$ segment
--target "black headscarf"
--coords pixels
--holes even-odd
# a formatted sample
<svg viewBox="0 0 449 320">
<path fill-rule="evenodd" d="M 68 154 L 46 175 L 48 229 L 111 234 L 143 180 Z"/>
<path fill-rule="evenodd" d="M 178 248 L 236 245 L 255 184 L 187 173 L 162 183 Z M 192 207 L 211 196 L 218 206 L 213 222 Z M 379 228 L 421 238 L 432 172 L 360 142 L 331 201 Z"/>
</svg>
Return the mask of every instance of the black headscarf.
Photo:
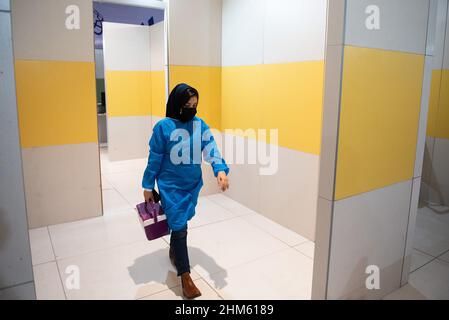
<svg viewBox="0 0 449 320">
<path fill-rule="evenodd" d="M 186 95 L 186 91 L 191 88 L 199 99 L 198 91 L 194 88 L 184 83 L 180 83 L 171 92 L 168 99 L 166 109 L 166 117 L 175 119 L 180 120 L 180 112 L 182 107 L 187 103 L 190 98 Z"/>
</svg>

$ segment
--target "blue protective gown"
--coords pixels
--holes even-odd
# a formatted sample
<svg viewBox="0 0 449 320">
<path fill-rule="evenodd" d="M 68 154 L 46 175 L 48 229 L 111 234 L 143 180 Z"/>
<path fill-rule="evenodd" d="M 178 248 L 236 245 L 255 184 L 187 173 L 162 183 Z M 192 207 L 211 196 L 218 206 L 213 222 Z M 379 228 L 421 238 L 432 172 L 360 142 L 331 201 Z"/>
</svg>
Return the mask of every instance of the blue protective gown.
<svg viewBox="0 0 449 320">
<path fill-rule="evenodd" d="M 178 120 L 170 118 L 164 118 L 155 125 L 150 142 L 150 150 L 147 166 L 143 176 L 142 187 L 146 189 L 153 189 L 156 181 L 161 198 L 161 203 L 167 218 L 169 228 L 174 231 L 182 229 L 195 214 L 195 209 L 199 193 L 203 185 L 201 165 L 202 154 L 205 161 L 211 164 L 215 178 L 221 170 L 228 174 L 229 169 L 219 152 L 215 141 L 209 130 L 208 125 L 197 116 L 191 121 L 184 123 Z M 174 151 L 180 156 L 173 162 L 169 154 Z M 176 129 L 177 138 L 172 136 Z M 180 159 L 182 159 L 182 163 L 175 163 Z M 194 141 L 199 142 L 194 145 Z"/>
</svg>

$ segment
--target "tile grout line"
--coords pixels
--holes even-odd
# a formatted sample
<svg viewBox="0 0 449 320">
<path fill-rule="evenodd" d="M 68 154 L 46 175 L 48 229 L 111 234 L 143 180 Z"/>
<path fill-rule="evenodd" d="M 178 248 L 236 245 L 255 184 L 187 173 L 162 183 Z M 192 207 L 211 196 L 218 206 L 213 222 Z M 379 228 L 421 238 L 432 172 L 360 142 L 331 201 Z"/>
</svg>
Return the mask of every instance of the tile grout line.
<svg viewBox="0 0 449 320">
<path fill-rule="evenodd" d="M 134 241 L 120 244 L 108 247 L 96 249 L 94 250 L 81 253 L 74 255 L 64 257 L 56 258 L 56 261 L 59 262 L 70 259 L 79 258 L 86 255 L 90 255 L 94 253 L 98 253 L 102 251 L 106 251 L 108 250 L 115 249 L 126 246 L 129 246 L 133 244 L 148 242 L 148 240 L 136 240 Z"/>
<path fill-rule="evenodd" d="M 309 241 L 308 239 L 302 242 L 292 245 L 286 242 L 272 234 L 256 224 L 249 221 L 242 217 L 252 214 L 258 214 L 263 217 L 274 223 L 278 226 L 279 226 L 283 228 L 286 228 L 271 220 L 267 218 L 263 215 L 256 211 L 250 209 L 243 205 L 239 203 L 239 204 L 248 209 L 252 211 L 254 211 L 254 213 L 249 213 L 245 215 L 239 216 L 236 217 L 241 217 L 249 224 L 255 227 L 269 235 L 274 238 L 293 248 L 295 246 L 297 246 L 305 243 Z M 232 212 L 219 203 L 211 199 L 209 199 L 209 200 L 214 202 L 226 210 L 227 210 L 232 213 Z M 234 201 L 236 200 L 230 199 Z M 303 237 L 300 235 L 299 235 L 299 236 Z"/>
<path fill-rule="evenodd" d="M 311 257 L 306 254 L 295 247 L 292 247 L 292 249 L 293 249 L 305 256 L 313 261 L 314 261 L 314 257 Z"/>
<path fill-rule="evenodd" d="M 33 268 L 39 266 L 43 266 L 41 265 L 47 264 L 52 262 L 56 262 L 56 259 L 52 260 L 48 260 L 50 261 L 41 262 L 36 264 L 33 264 Z"/>
<path fill-rule="evenodd" d="M 221 295 L 207 280 L 202 277 L 202 275 L 200 275 L 200 279 L 204 281 L 208 287 L 212 289 L 213 293 L 214 291 L 220 299 L 225 300 L 223 296 L 221 296 Z"/>
<path fill-rule="evenodd" d="M 273 239 L 280 241 L 283 244 L 289 247 L 291 247 L 289 244 L 279 239 L 270 233 L 258 226 L 246 220 L 240 216 L 238 216 L 225 220 L 214 222 L 200 226 L 192 228 L 193 229 L 197 229 L 204 226 L 208 226 L 214 224 L 222 223 L 224 222 L 228 222 L 235 219 L 241 219 L 250 226 L 262 232 L 267 235 Z"/>
<path fill-rule="evenodd" d="M 62 279 L 61 272 L 56 256 L 56 252 L 55 251 L 51 234 L 49 229 L 50 229 L 48 225 L 47 227 L 46 227 L 50 242 L 55 260 L 54 260 L 56 265 L 59 278 L 64 294 L 65 300 L 68 300 L 66 290 L 64 283 Z"/>
<path fill-rule="evenodd" d="M 449 253 L 449 249 L 445 251 L 436 257 L 437 259 L 442 261 L 447 262 L 449 263 L 449 261 L 444 260 L 440 258 L 442 256 L 446 254 L 447 253 Z"/>
<path fill-rule="evenodd" d="M 24 282 L 9 286 L 1 288 L 0 291 L 4 291 L 14 288 L 21 286 L 30 284 L 34 284 L 35 286 L 35 281 L 33 280 L 29 281 Z"/>
<path fill-rule="evenodd" d="M 437 257 L 432 254 L 428 253 L 424 251 L 414 247 L 413 250 L 415 250 L 423 254 L 425 254 L 431 257 L 436 258 L 434 257 Z"/>
<path fill-rule="evenodd" d="M 222 270 L 206 274 L 210 277 L 224 271 L 226 271 L 226 272 L 230 269 L 234 269 L 250 263 L 255 262 L 258 260 L 260 260 L 269 256 L 272 255 L 286 251 L 293 248 L 283 248 L 283 249 L 272 252 L 259 257 L 253 259 L 246 262 L 231 266 L 224 270 Z M 205 282 L 210 286 L 209 281 L 198 272 L 196 271 Z M 307 258 L 313 262 L 313 260 L 309 257 L 305 255 L 297 250 L 294 251 L 296 252 Z M 224 297 L 223 300 L 225 300 Z M 313 269 L 313 264 L 312 267 Z"/>
<path fill-rule="evenodd" d="M 216 271 L 217 272 L 208 273 L 207 275 L 211 276 L 219 273 L 224 271 L 228 271 L 228 269 L 233 269 L 256 261 L 278 253 L 292 249 L 293 248 L 287 247 L 289 248 L 284 248 L 276 250 L 258 257 L 252 259 L 245 262 L 240 263 L 235 265 L 233 265 L 224 270 Z M 207 281 L 197 270 L 196 272 Z"/>
<path fill-rule="evenodd" d="M 415 269 L 414 271 L 410 272 L 410 275 L 415 272 L 429 264 L 435 261 L 436 260 L 441 261 L 447 263 L 449 263 L 449 261 L 446 261 L 439 258 L 442 255 L 446 254 L 449 250 L 448 250 L 444 252 L 440 255 L 436 257 L 432 256 L 432 259 L 427 262 L 421 266 Z"/>
<path fill-rule="evenodd" d="M 114 184 L 110 182 L 111 185 L 113 190 L 117 192 L 122 199 L 123 200 L 133 209 L 135 208 L 135 205 L 132 204 L 118 189 L 115 185 L 116 184 Z"/>
<path fill-rule="evenodd" d="M 285 241 L 279 238 L 268 231 L 264 229 L 256 224 L 250 222 L 243 218 L 247 223 L 255 227 L 260 230 L 269 235 L 273 238 L 279 241 L 280 241 L 291 248 L 308 242 L 310 240 L 306 240 L 302 242 L 292 245 L 291 245 Z"/>
<path fill-rule="evenodd" d="M 201 196 L 203 197 L 217 205 L 228 212 L 232 215 L 236 217 L 239 217 L 249 215 L 254 213 L 238 214 L 237 214 L 227 208 L 223 205 L 217 201 L 209 198 L 211 195 L 207 195 L 205 196 Z M 236 201 L 230 198 L 229 199 L 236 202 L 240 205 L 247 209 L 252 211 L 255 213 L 256 213 L 255 211 L 250 209 Z M 219 194 L 218 192 L 217 194 Z"/>
</svg>

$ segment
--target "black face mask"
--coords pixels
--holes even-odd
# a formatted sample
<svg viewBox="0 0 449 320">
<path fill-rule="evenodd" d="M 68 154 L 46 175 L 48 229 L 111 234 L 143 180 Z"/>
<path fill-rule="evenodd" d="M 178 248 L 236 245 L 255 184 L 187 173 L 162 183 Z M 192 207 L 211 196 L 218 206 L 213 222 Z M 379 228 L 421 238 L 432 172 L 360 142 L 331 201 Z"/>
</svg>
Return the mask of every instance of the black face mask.
<svg viewBox="0 0 449 320">
<path fill-rule="evenodd" d="M 179 116 L 180 121 L 185 123 L 190 121 L 194 118 L 197 113 L 197 109 L 195 108 L 189 108 L 183 107 L 184 108 L 181 108 L 180 118 Z"/>
</svg>

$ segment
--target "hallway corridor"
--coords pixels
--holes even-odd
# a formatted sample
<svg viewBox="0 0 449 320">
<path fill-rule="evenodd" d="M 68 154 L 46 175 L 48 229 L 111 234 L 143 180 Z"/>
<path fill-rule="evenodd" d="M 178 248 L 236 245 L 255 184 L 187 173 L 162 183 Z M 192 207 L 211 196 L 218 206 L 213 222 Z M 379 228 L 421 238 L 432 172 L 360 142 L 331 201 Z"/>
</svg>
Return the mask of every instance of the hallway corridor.
<svg viewBox="0 0 449 320">
<path fill-rule="evenodd" d="M 34 274 L 38 299 L 182 299 L 180 282 L 168 258 L 168 237 L 150 242 L 146 240 L 133 206 L 142 200 L 140 181 L 147 159 L 113 162 L 109 162 L 106 153 L 101 152 L 104 216 L 96 218 L 31 230 L 30 234 Z M 200 197 L 196 215 L 189 224 L 188 240 L 193 279 L 204 295 L 199 299 L 311 299 L 311 293 L 314 244 L 305 238 L 275 223 L 221 194 Z M 79 267 L 80 284 L 79 289 L 68 289 L 66 285 L 73 271 L 70 266 Z"/>
</svg>

